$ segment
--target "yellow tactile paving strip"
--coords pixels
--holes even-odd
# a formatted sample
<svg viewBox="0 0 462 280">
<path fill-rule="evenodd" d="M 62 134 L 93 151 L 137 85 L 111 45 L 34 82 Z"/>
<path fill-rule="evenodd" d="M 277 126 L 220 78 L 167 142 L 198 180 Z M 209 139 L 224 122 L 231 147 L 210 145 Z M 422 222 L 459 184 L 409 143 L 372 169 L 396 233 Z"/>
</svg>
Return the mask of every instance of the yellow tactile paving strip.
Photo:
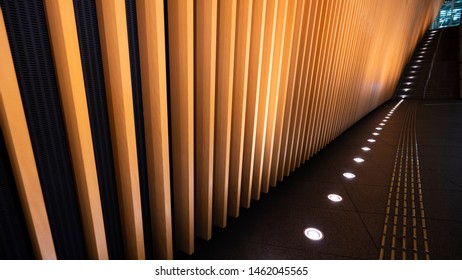
<svg viewBox="0 0 462 280">
<path fill-rule="evenodd" d="M 405 110 L 404 114 L 402 127 L 395 158 L 391 181 L 389 191 L 379 259 L 430 259 L 430 253 L 428 247 L 428 241 L 423 201 L 417 138 L 416 135 L 416 119 L 418 102 L 413 101 L 402 102 L 401 110 Z"/>
</svg>

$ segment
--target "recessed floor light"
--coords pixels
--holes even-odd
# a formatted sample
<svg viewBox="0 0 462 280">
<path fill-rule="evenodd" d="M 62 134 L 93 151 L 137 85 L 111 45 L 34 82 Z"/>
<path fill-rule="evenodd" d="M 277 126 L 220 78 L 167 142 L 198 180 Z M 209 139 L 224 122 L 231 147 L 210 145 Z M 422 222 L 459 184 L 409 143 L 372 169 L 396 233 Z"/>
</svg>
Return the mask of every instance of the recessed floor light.
<svg viewBox="0 0 462 280">
<path fill-rule="evenodd" d="M 415 65 L 413 66 L 411 67 L 413 68 L 419 68 L 421 66 Z"/>
<path fill-rule="evenodd" d="M 383 122 L 387 122 L 389 120 L 385 119 L 384 118 Z"/>
<path fill-rule="evenodd" d="M 319 230 L 315 228 L 306 228 L 304 232 L 305 236 L 311 240 L 318 241 L 322 239 L 323 239 L 324 236 L 322 232 Z"/>
<path fill-rule="evenodd" d="M 371 143 L 373 143 L 377 141 L 374 139 L 368 139 L 367 141 Z"/>
<path fill-rule="evenodd" d="M 391 117 L 387 116 L 384 118 L 388 119 Z"/>
<path fill-rule="evenodd" d="M 409 76 L 406 78 L 410 79 L 414 79 L 416 77 L 414 76 Z"/>
<path fill-rule="evenodd" d="M 380 134 L 376 132 L 372 133 L 374 136 L 379 136 Z"/>
<path fill-rule="evenodd" d="M 364 151 L 369 151 L 372 149 L 368 147 L 362 147 L 361 149 Z"/>
<path fill-rule="evenodd" d="M 381 123 L 378 125 L 385 126 L 385 123 Z"/>
<path fill-rule="evenodd" d="M 326 197 L 328 197 L 328 199 L 334 202 L 339 202 L 343 200 L 343 199 L 340 195 L 334 194 L 330 194 Z"/>
<path fill-rule="evenodd" d="M 364 162 L 364 159 L 360 158 L 361 157 L 357 157 L 353 159 L 355 162 L 360 163 Z"/>
<path fill-rule="evenodd" d="M 343 176 L 348 179 L 352 179 L 356 177 L 356 175 L 353 175 L 355 174 L 349 172 L 345 172 L 344 174 L 343 172 Z"/>
<path fill-rule="evenodd" d="M 378 130 L 382 130 L 382 128 L 381 127 L 377 127 L 374 129 Z"/>
</svg>

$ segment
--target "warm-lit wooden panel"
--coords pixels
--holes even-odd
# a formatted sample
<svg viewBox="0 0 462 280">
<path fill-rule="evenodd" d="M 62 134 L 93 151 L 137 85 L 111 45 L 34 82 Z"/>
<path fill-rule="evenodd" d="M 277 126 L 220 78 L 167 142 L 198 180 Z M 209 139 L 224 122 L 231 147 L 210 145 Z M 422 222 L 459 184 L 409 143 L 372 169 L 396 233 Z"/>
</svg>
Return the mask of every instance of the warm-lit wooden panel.
<svg viewBox="0 0 462 280">
<path fill-rule="evenodd" d="M 313 92 L 313 96 L 310 100 L 309 115 L 308 119 L 309 124 L 308 137 L 308 144 L 311 150 L 313 150 L 315 139 L 316 138 L 314 132 L 318 125 L 316 117 L 319 110 L 318 105 L 320 100 L 323 96 L 318 92 L 320 91 L 319 86 L 321 81 L 322 63 L 322 59 L 324 55 L 323 42 L 324 37 L 327 36 L 324 32 L 325 23 L 328 21 L 327 16 L 328 10 L 326 9 L 327 3 L 323 1 L 318 7 L 319 11 L 317 14 L 316 19 L 317 24 L 316 25 L 314 39 L 313 37 L 315 51 L 313 55 L 313 76 L 309 84 L 309 90 Z"/>
<path fill-rule="evenodd" d="M 283 98 L 285 103 L 285 97 L 279 96 L 286 93 L 279 92 L 282 70 L 284 49 L 289 44 L 285 44 L 286 33 L 290 33 L 292 31 L 286 29 L 287 23 L 288 6 L 290 1 L 280 0 L 276 8 L 277 12 L 276 27 L 274 38 L 273 64 L 271 74 L 269 77 L 270 82 L 269 91 L 269 98 L 267 118 L 267 129 L 265 137 L 265 143 L 262 176 L 262 192 L 268 192 L 270 184 L 270 179 L 271 167 L 273 159 L 273 153 L 276 125 L 276 120 L 278 113 L 278 109 L 280 111 L 279 104 Z"/>
<path fill-rule="evenodd" d="M 301 90 L 305 92 L 305 98 L 303 106 L 302 120 L 299 143 L 296 147 L 296 154 L 300 154 L 304 149 L 307 145 L 309 139 L 307 131 L 309 127 L 313 120 L 310 117 L 313 111 L 313 104 L 315 100 L 319 97 L 312 87 L 315 83 L 314 78 L 317 74 L 314 70 L 315 63 L 315 56 L 318 50 L 317 48 L 316 41 L 319 32 L 314 32 L 318 30 L 320 25 L 319 21 L 321 13 L 321 9 L 322 3 L 318 1 L 314 8 L 310 17 L 309 31 L 310 35 L 309 39 L 310 43 L 309 48 L 310 48 L 308 68 L 305 76 L 305 80 Z M 296 156 L 297 160 L 299 158 Z"/>
<path fill-rule="evenodd" d="M 167 102 L 167 88 L 166 65 L 164 12 L 163 1 L 137 0 L 137 16 L 139 40 L 140 63 L 142 86 L 143 106 L 146 146 L 146 153 L 148 173 L 149 191 L 150 210 L 154 250 L 154 257 L 162 259 L 169 259 L 173 258 L 172 239 L 172 229 L 170 179 Z"/>
<path fill-rule="evenodd" d="M 100 195 L 89 119 L 82 67 L 79 49 L 73 3 L 71 0 L 46 0 L 44 1 L 54 61 L 61 100 L 64 114 L 69 145 L 78 195 L 86 245 L 89 257 L 93 259 L 108 259 L 108 255 Z"/>
<path fill-rule="evenodd" d="M 3 18 L 2 10 L 0 7 L 0 60 L 2 65 L 0 68 L 0 126 L 4 136 L 20 198 L 29 234 L 35 255 L 39 259 L 57 259 L 56 254 L 44 201 L 34 155 L 21 98 L 18 84 Z"/>
<path fill-rule="evenodd" d="M 344 6 L 345 3 L 341 3 L 337 8 L 334 15 L 335 19 L 332 23 L 331 29 L 334 34 L 334 36 L 328 44 L 330 47 L 330 54 L 329 58 L 328 71 L 329 79 L 327 82 L 326 91 L 328 95 L 325 102 L 325 109 L 323 113 L 322 120 L 323 121 L 321 135 L 322 147 L 329 143 L 331 139 L 328 138 L 329 133 L 330 134 L 333 115 L 332 115 L 334 106 L 336 99 L 336 80 L 337 74 L 340 70 L 335 68 L 340 66 L 335 62 L 337 55 L 340 51 L 339 41 L 342 34 L 341 23 Z"/>
<path fill-rule="evenodd" d="M 301 24 L 301 37 L 300 46 L 299 61 L 297 65 L 295 79 L 294 83 L 293 98 L 292 102 L 293 102 L 292 108 L 290 116 L 290 122 L 289 135 L 287 149 L 287 155 L 285 169 L 285 175 L 289 175 L 289 171 L 293 171 L 293 165 L 294 149 L 295 151 L 294 145 L 296 141 L 296 132 L 298 128 L 301 118 L 300 119 L 301 104 L 303 103 L 302 99 L 304 94 L 301 90 L 301 85 L 303 78 L 304 69 L 306 65 L 306 61 L 305 59 L 307 55 L 308 35 L 307 28 L 308 30 L 308 20 L 310 16 L 310 12 L 313 5 L 313 1 L 308 1 L 305 5 L 305 11 L 303 16 L 303 20 Z"/>
<path fill-rule="evenodd" d="M 265 24 L 262 55 L 259 99 L 257 101 L 258 110 L 255 137 L 256 135 L 255 144 L 254 165 L 252 179 L 252 199 L 258 200 L 260 197 L 262 177 L 264 154 L 266 139 L 268 110 L 270 97 L 271 81 L 272 70 L 274 57 L 274 43 L 275 39 L 277 9 L 279 0 L 267 1 Z M 265 192 L 268 192 L 267 188 L 265 188 Z"/>
<path fill-rule="evenodd" d="M 301 77 L 298 90 L 300 92 L 300 96 L 298 104 L 298 115 L 295 129 L 293 149 L 292 150 L 291 168 L 293 169 L 298 162 L 298 156 L 303 139 L 303 135 L 301 132 L 303 126 L 306 125 L 307 118 L 305 113 L 307 110 L 308 101 L 313 94 L 313 92 L 307 90 L 309 78 L 310 74 L 313 74 L 310 68 L 314 51 L 313 32 L 314 27 L 317 25 L 316 18 L 316 12 L 318 12 L 318 2 L 311 2 L 307 21 L 307 34 L 305 50 L 305 54 L 303 64 L 303 72 L 301 73 Z"/>
<path fill-rule="evenodd" d="M 168 20 L 169 71 L 170 83 L 170 105 L 172 165 L 174 200 L 175 246 L 186 253 L 192 254 L 194 250 L 194 4 L 192 0 L 167 0 Z"/>
<path fill-rule="evenodd" d="M 127 31 L 127 25 L 125 7 L 125 1 L 121 0 L 110 1 L 96 0 L 97 13 L 100 36 L 103 66 L 107 96 L 107 100 L 113 146 L 118 193 L 121 215 L 125 252 L 128 259 L 145 259 L 139 180 L 133 106 Z"/>
<path fill-rule="evenodd" d="M 235 49 L 236 10 L 237 0 L 226 0 L 224 1 L 218 1 L 218 11 L 219 15 L 218 28 L 217 73 L 216 98 L 216 117 L 215 145 L 213 207 L 213 224 L 220 227 L 225 227 L 227 223 L 228 203 L 229 169 L 230 163 L 231 121 L 233 90 L 233 85 Z"/>
<path fill-rule="evenodd" d="M 328 118 L 329 122 L 327 130 L 326 128 L 327 133 L 326 137 L 329 139 L 325 140 L 329 142 L 335 137 L 335 128 L 334 128 L 336 116 L 338 111 L 338 106 L 340 98 L 341 88 L 341 79 L 345 69 L 345 61 L 344 56 L 346 47 L 345 38 L 345 30 L 346 21 L 347 17 L 345 11 L 349 11 L 351 5 L 348 1 L 342 8 L 340 13 L 339 26 L 337 27 L 338 31 L 338 40 L 336 44 L 336 48 L 334 52 L 333 64 L 332 71 L 334 72 L 333 83 L 333 87 L 331 99 L 330 110 Z M 305 157 L 307 155 L 304 153 Z"/>
<path fill-rule="evenodd" d="M 195 171 L 194 176 L 195 234 L 208 241 L 211 237 L 212 223 L 212 207 L 214 163 L 214 134 L 215 112 L 215 84 L 216 62 L 217 17 L 217 5 L 216 1 L 208 0 L 198 0 L 193 4 L 195 5 L 194 26 L 195 30 L 194 47 L 195 62 L 194 67 L 194 108 L 195 112 L 194 119 L 195 140 L 194 151 L 194 167 Z"/>
<path fill-rule="evenodd" d="M 299 54 L 302 31 L 302 27 L 303 17 L 305 12 L 306 6 L 306 1 L 299 0 L 297 4 L 295 19 L 294 31 L 292 47 L 291 52 L 291 59 L 288 72 L 287 92 L 284 116 L 284 122 L 282 126 L 282 138 L 280 150 L 280 155 L 278 167 L 277 176 L 278 180 L 282 181 L 285 174 L 285 168 L 287 164 L 287 155 L 289 139 L 289 135 L 291 120 L 291 115 L 293 104 L 293 100 L 295 84 L 295 79 L 297 67 L 299 60 Z"/>
<path fill-rule="evenodd" d="M 326 1 L 325 6 L 325 14 L 321 17 L 322 27 L 321 33 L 322 35 L 321 48 L 323 51 L 321 56 L 318 80 L 316 91 L 319 96 L 316 103 L 314 121 L 316 124 L 314 132 L 314 136 L 313 145 L 316 151 L 316 153 L 323 144 L 320 137 L 323 126 L 322 117 L 326 110 L 326 97 L 331 93 L 327 91 L 327 86 L 329 77 L 328 74 L 330 50 L 333 45 L 328 43 L 331 41 L 334 34 L 333 26 L 332 24 L 336 20 L 323 20 L 326 19 L 334 19 L 334 10 L 332 4 L 336 7 L 340 7 L 338 3 L 332 3 L 332 1 Z"/>
<path fill-rule="evenodd" d="M 344 28 L 345 30 L 343 40 L 344 52 L 343 50 L 341 59 L 342 63 L 341 78 L 339 85 L 339 91 L 335 117 L 334 122 L 334 135 L 339 135 L 341 128 L 341 123 L 343 119 L 343 115 L 341 111 L 345 109 L 345 99 L 348 94 L 347 90 L 349 74 L 352 66 L 351 61 L 352 58 L 350 54 L 353 47 L 352 40 L 352 32 L 348 32 L 352 29 L 354 22 L 354 16 L 350 16 L 346 22 Z M 355 7 L 356 3 L 352 2 L 348 2 L 350 3 L 348 11 L 348 14 L 355 15 Z M 310 154 L 306 156 L 311 156 L 311 149 L 307 150 L 307 154 L 310 153 Z"/>
<path fill-rule="evenodd" d="M 278 169 L 280 162 L 282 137 L 284 118 L 286 106 L 289 69 L 292 53 L 292 47 L 295 27 L 296 11 L 297 5 L 299 0 L 294 0 L 292 1 L 288 1 L 287 16 L 284 22 L 286 25 L 286 30 L 284 31 L 284 35 L 281 39 L 282 56 L 280 79 L 279 83 L 275 89 L 279 96 L 277 103 L 277 112 L 275 122 L 274 141 L 273 146 L 270 175 L 270 185 L 275 187 L 277 183 Z"/>
<path fill-rule="evenodd" d="M 231 132 L 230 166 L 229 171 L 228 208 L 228 215 L 238 218 L 240 205 L 244 143 L 245 117 L 246 113 L 249 63 L 250 47 L 251 24 L 253 5 L 253 1 L 241 0 L 237 0 L 236 17 L 235 54 L 234 67 L 232 109 Z"/>
<path fill-rule="evenodd" d="M 260 92 L 261 74 L 264 36 L 266 12 L 267 0 L 257 0 L 253 2 L 250 48 L 250 52 L 247 101 L 246 108 L 244 142 L 244 150 L 242 172 L 241 199 L 241 206 L 246 208 L 250 207 L 254 163 L 255 145 L 256 131 L 258 111 L 259 108 L 258 103 Z"/>
</svg>

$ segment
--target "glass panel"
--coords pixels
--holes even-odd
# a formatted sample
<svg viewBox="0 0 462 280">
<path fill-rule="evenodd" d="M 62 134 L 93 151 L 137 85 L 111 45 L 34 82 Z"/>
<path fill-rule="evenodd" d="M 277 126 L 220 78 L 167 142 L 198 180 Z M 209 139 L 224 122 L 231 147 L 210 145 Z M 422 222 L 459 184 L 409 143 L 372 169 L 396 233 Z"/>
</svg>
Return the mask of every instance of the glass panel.
<svg viewBox="0 0 462 280">
<path fill-rule="evenodd" d="M 462 8 L 462 0 L 451 0 L 444 2 L 441 9 L 435 19 L 431 25 L 430 30 L 449 27 L 456 26 L 460 25 L 461 14 Z"/>
</svg>

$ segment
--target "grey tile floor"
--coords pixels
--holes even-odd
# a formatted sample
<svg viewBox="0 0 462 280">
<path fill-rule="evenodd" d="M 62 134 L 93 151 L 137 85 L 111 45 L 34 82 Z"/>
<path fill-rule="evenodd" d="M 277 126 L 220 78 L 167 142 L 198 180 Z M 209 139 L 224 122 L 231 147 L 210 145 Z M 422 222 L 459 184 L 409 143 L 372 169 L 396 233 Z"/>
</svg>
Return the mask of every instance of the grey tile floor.
<svg viewBox="0 0 462 280">
<path fill-rule="evenodd" d="M 462 259 L 462 101 L 445 101 L 405 100 L 395 112 L 373 144 L 366 141 L 379 123 L 399 100 L 391 100 L 365 117 L 331 143 L 266 194 L 258 201 L 253 201 L 250 209 L 242 209 L 239 219 L 230 218 L 226 229 L 214 228 L 212 240 L 208 241 L 196 239 L 196 252 L 190 256 L 179 252 L 175 253 L 175 259 L 379 259 L 390 182 L 400 133 L 407 107 L 418 102 L 416 126 L 423 196 L 428 235 L 430 259 Z M 304 236 L 304 229 L 308 227 L 316 227 L 324 233 L 322 241 L 311 241 Z M 344 198 L 340 203 L 334 203 L 327 199 L 329 193 L 336 193 Z M 342 172 L 352 172 L 357 176 L 351 180 L 345 179 Z M 366 161 L 358 164 L 352 160 L 358 155 Z M 361 151 L 361 147 L 367 145 L 373 149 L 368 152 Z"/>
</svg>

